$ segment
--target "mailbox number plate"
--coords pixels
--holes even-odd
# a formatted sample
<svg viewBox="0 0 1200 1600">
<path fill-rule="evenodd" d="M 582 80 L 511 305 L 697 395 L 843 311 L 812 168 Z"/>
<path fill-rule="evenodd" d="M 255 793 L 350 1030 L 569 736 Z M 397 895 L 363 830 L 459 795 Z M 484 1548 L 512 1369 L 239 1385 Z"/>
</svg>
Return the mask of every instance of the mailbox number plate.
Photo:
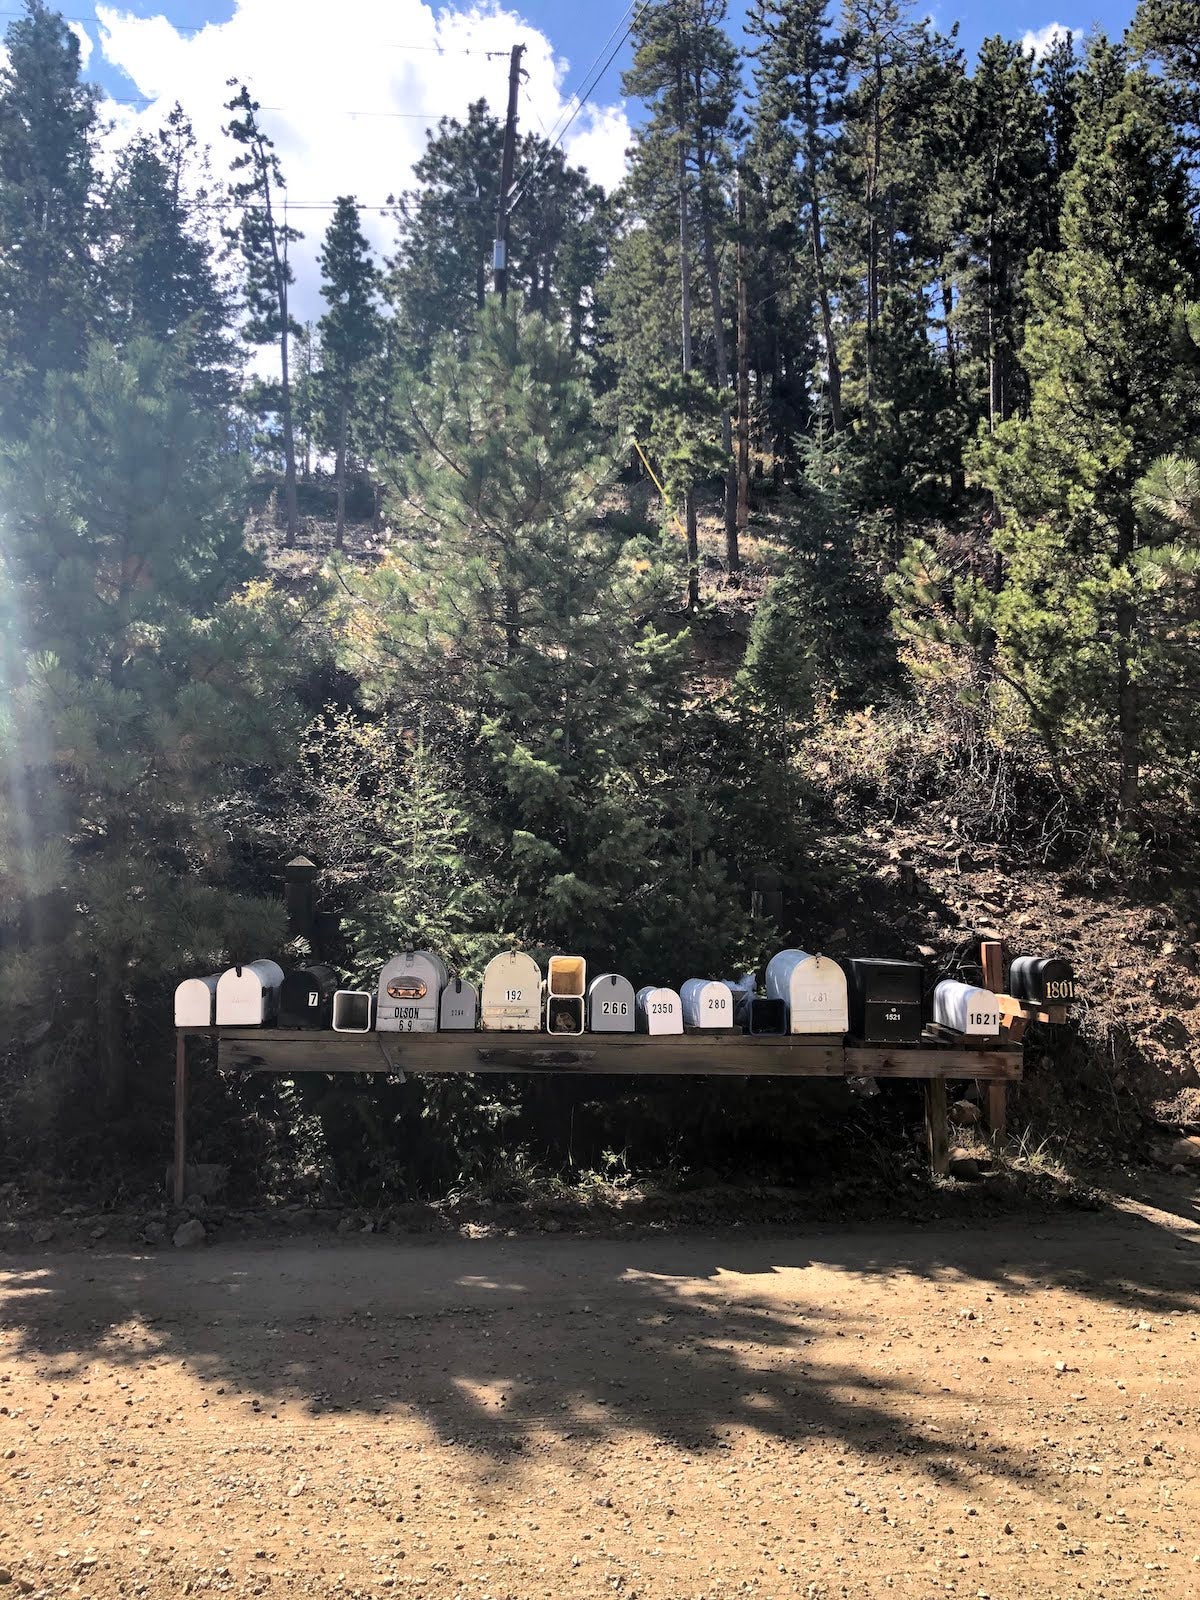
<svg viewBox="0 0 1200 1600">
<path fill-rule="evenodd" d="M 1069 1000 L 1074 998 L 1074 982 L 1066 980 L 1048 981 L 1045 985 L 1045 990 L 1047 1001 L 1062 1000 Z"/>
<path fill-rule="evenodd" d="M 602 1001 L 601 1006 L 601 1014 L 605 1016 L 627 1016 L 629 1012 L 628 1002 Z M 660 1010 L 666 1011 L 670 1008 L 664 1005 L 651 1008 L 656 1011 Z"/>
<path fill-rule="evenodd" d="M 400 1023 L 399 1031 L 415 1031 L 415 1025 L 420 1016 L 420 1010 L 414 1006 L 398 1006 L 393 1008 L 393 1018 Z"/>
<path fill-rule="evenodd" d="M 674 1013 L 676 1007 L 670 1002 L 652 1002 L 649 1008 L 650 1014 L 655 1015 L 670 1015 Z"/>
<path fill-rule="evenodd" d="M 709 996 L 705 1002 L 707 1010 L 714 1011 L 719 1011 L 727 1009 L 728 1003 L 726 998 Z"/>
<path fill-rule="evenodd" d="M 523 990 L 519 988 L 510 988 L 505 991 L 505 1000 L 508 1002 L 520 1002 L 523 998 Z"/>
</svg>

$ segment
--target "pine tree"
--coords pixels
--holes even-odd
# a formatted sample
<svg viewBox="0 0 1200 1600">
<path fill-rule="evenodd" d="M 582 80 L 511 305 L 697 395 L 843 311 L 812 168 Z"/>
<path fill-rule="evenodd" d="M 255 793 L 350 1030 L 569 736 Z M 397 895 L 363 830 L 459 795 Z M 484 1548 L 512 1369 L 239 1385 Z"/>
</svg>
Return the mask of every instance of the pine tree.
<svg viewBox="0 0 1200 1600">
<path fill-rule="evenodd" d="M 189 392 L 189 370 L 177 353 L 137 340 L 122 357 L 104 344 L 94 346 L 81 373 L 50 378 L 45 409 L 0 467 L 4 657 L 0 735 L 7 755 L 0 777 L 0 883 L 10 925 L 0 961 L 0 1000 L 6 1033 L 48 1017 L 55 1027 L 47 1050 L 67 1049 L 97 1065 L 109 1102 L 119 1104 L 129 1088 L 130 1011 L 139 997 L 165 991 L 180 974 L 266 953 L 283 935 L 276 905 L 231 893 L 231 857 L 245 839 L 237 796 L 251 773 L 290 760 L 296 710 L 282 621 L 296 628 L 304 601 L 285 603 L 263 586 L 243 588 L 251 570 L 241 544 L 241 490 L 226 448 L 223 418 Z"/>
<path fill-rule="evenodd" d="M 287 546 L 295 544 L 299 524 L 289 346 L 298 326 L 289 312 L 289 291 L 295 277 L 288 259 L 288 248 L 304 236 L 277 216 L 285 184 L 273 143 L 264 132 L 258 119 L 259 106 L 242 84 L 225 106 L 232 116 L 225 130 L 239 149 L 230 166 L 235 176 L 231 197 L 241 216 L 229 237 L 240 253 L 244 272 L 243 291 L 246 316 L 241 333 L 250 344 L 278 343 L 280 355 L 280 415 L 284 460 Z"/>
<path fill-rule="evenodd" d="M 1190 160 L 1194 187 L 1200 180 L 1200 23 L 1192 0 L 1140 0 L 1129 33 L 1130 47 L 1138 58 L 1160 69 L 1167 87 L 1172 111 L 1183 147 Z"/>
<path fill-rule="evenodd" d="M 95 317 L 93 282 L 94 233 L 91 206 L 96 179 L 97 97 L 95 89 L 82 83 L 79 42 L 64 20 L 39 0 L 26 0 L 25 15 L 9 27 L 6 37 L 7 58 L 0 56 L 0 370 L 0 432 L 17 435 L 38 408 L 47 374 L 77 368 Z"/>
<path fill-rule="evenodd" d="M 393 515 L 409 535 L 375 573 L 346 624 L 353 659 L 377 663 L 366 685 L 414 726 L 437 720 L 457 760 L 453 790 L 470 819 L 474 874 L 504 886 L 489 921 L 533 943 L 572 948 L 607 961 L 661 960 L 672 940 L 729 941 L 739 924 L 735 893 L 715 928 L 686 932 L 694 866 L 708 891 L 720 863 L 702 864 L 712 839 L 699 814 L 704 786 L 680 748 L 685 639 L 666 639 L 648 621 L 666 590 L 650 545 L 634 543 L 596 510 L 609 473 L 584 376 L 565 328 L 490 303 L 463 354 L 448 342 L 438 351 L 428 380 L 406 388 L 401 409 L 415 450 L 389 467 L 397 488 Z"/>
<path fill-rule="evenodd" d="M 335 548 L 342 549 L 344 540 L 346 464 L 352 426 L 360 409 L 357 401 L 366 363 L 380 341 L 381 332 L 377 300 L 379 276 L 360 226 L 358 206 L 352 197 L 341 196 L 331 221 L 321 250 L 322 294 L 329 308 L 320 320 L 322 381 L 332 416 L 336 458 L 337 506 Z"/>
<path fill-rule="evenodd" d="M 1022 357 L 1030 382 L 1030 416 L 1007 421 L 981 453 L 983 482 L 995 493 L 1005 521 L 997 542 L 1005 560 L 1004 580 L 990 618 L 1006 669 L 1043 728 L 1055 727 L 1063 747 L 1092 764 L 1112 762 L 1122 824 L 1135 827 L 1143 767 L 1161 752 L 1161 722 L 1146 691 L 1155 648 L 1154 626 L 1138 605 L 1145 538 L 1135 503 L 1135 487 L 1157 457 L 1184 442 L 1199 392 L 1194 346 L 1180 335 L 1185 304 L 1200 287 L 1200 263 L 1173 135 L 1160 94 L 1146 77 L 1125 72 L 1119 53 L 1100 40 L 1092 48 L 1071 169 L 1065 183 L 1060 252 L 1039 259 L 1030 288 L 1031 318 Z"/>
<path fill-rule="evenodd" d="M 197 396 L 214 406 L 229 400 L 238 364 L 231 329 L 233 313 L 232 295 L 215 264 L 208 231 L 209 212 L 218 203 L 205 182 L 205 166 L 197 157 L 197 140 L 178 104 L 157 136 L 139 135 L 119 154 L 101 214 L 104 238 L 100 267 L 105 335 L 120 348 L 141 336 L 163 343 L 179 342 L 185 353 Z"/>
</svg>

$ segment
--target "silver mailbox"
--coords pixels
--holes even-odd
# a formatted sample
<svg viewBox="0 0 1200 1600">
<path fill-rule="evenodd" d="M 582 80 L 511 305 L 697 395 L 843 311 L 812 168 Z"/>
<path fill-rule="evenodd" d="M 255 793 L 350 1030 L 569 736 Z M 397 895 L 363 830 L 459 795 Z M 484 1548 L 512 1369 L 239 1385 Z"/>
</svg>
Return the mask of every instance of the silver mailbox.
<svg viewBox="0 0 1200 1600">
<path fill-rule="evenodd" d="M 364 1033 L 372 1030 L 375 995 L 367 991 L 339 990 L 333 995 L 332 1014 L 332 1027 L 334 1031 L 357 1033 Z"/>
<path fill-rule="evenodd" d="M 184 980 L 176 987 L 174 998 L 174 1019 L 176 1027 L 209 1027 L 215 1022 L 217 988 L 220 976 L 215 974 L 204 977 L 197 977 Z"/>
<path fill-rule="evenodd" d="M 474 986 L 459 976 L 448 980 L 441 992 L 439 1019 L 439 1028 L 444 1031 L 475 1030 L 478 1024 L 479 996 Z"/>
<path fill-rule="evenodd" d="M 666 987 L 644 986 L 636 994 L 636 1030 L 652 1035 L 683 1034 L 683 1014 L 681 996 L 674 990 Z"/>
<path fill-rule="evenodd" d="M 634 1032 L 636 1020 L 636 998 L 631 982 L 619 974 L 604 974 L 594 979 L 588 988 L 588 1026 L 591 1032 Z"/>
<path fill-rule="evenodd" d="M 529 956 L 521 952 L 509 951 L 497 956 L 488 963 L 483 976 L 481 999 L 481 1025 L 484 1030 L 505 1031 L 540 1031 L 542 1019 L 542 976 L 538 964 Z"/>
<path fill-rule="evenodd" d="M 440 993 L 448 978 L 447 968 L 439 956 L 427 951 L 408 951 L 391 958 L 383 967 L 378 984 L 376 1007 L 376 1027 L 378 1031 L 433 1032 L 438 1029 Z"/>
<path fill-rule="evenodd" d="M 767 995 L 783 1001 L 787 1008 L 787 1031 L 792 1034 L 825 1035 L 843 1035 L 849 1030 L 847 977 L 838 963 L 822 955 L 811 955 L 799 949 L 787 949 L 776 954 L 767 965 L 765 986 Z"/>
<path fill-rule="evenodd" d="M 284 975 L 280 966 L 271 960 L 260 960 L 228 969 L 219 978 L 216 991 L 216 1021 L 218 1025 L 259 1026 L 272 1022 L 277 1014 L 281 987 Z"/>
<path fill-rule="evenodd" d="M 943 1027 L 968 1037 L 999 1037 L 1001 1022 L 1000 1009 L 996 995 L 991 991 L 956 980 L 942 980 L 935 987 L 933 1003 L 933 1021 Z"/>
<path fill-rule="evenodd" d="M 695 978 L 685 981 L 680 992 L 684 1025 L 688 1027 L 710 1030 L 715 1029 L 732 1029 L 733 1023 L 734 997 L 729 986 L 720 980 Z"/>
</svg>

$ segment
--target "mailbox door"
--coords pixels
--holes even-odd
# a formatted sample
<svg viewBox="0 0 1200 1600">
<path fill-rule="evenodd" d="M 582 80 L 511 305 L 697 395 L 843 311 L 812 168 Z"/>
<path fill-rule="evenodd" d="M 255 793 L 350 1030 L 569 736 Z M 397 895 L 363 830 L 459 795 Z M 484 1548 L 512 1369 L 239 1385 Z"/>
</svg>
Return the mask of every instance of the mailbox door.
<svg viewBox="0 0 1200 1600">
<path fill-rule="evenodd" d="M 685 983 L 681 992 L 685 1025 L 705 1030 L 732 1029 L 733 1023 L 734 997 L 728 985 L 717 980 L 691 979 Z"/>
<path fill-rule="evenodd" d="M 219 974 L 184 980 L 176 987 L 174 999 L 174 1019 L 176 1027 L 209 1027 L 215 1022 L 216 996 Z"/>
<path fill-rule="evenodd" d="M 995 995 L 985 989 L 956 980 L 943 980 L 936 986 L 934 994 L 934 1020 L 941 1025 L 965 1036 L 978 1037 L 998 1037 L 1000 1029 L 1000 1011 Z"/>
<path fill-rule="evenodd" d="M 259 960 L 226 970 L 218 981 L 216 996 L 216 1018 L 218 1025 L 260 1026 L 273 1020 L 277 1012 L 283 971 L 274 961 Z"/>
<path fill-rule="evenodd" d="M 542 982 L 540 970 L 532 958 L 520 952 L 506 952 L 490 961 L 484 973 L 481 1000 L 481 1026 L 485 1031 L 540 1031 L 542 1024 Z"/>
<path fill-rule="evenodd" d="M 790 1033 L 802 1035 L 843 1035 L 849 1029 L 848 996 L 846 975 L 836 961 L 824 956 L 807 956 L 800 962 L 795 964 L 788 977 L 787 994 Z"/>
<path fill-rule="evenodd" d="M 618 974 L 605 974 L 595 979 L 589 987 L 589 1029 L 594 1032 L 633 1032 L 636 1024 L 636 999 L 632 985 L 628 980 Z"/>
<path fill-rule="evenodd" d="M 477 1026 L 479 999 L 474 986 L 461 979 L 457 978 L 449 981 L 442 990 L 439 1018 L 440 1028 L 446 1031 L 475 1030 Z"/>
<path fill-rule="evenodd" d="M 311 966 L 286 972 L 280 991 L 279 1026 L 286 1028 L 302 1028 L 325 1029 L 332 1025 L 332 1000 L 338 984 L 337 974 L 329 966 Z"/>
<path fill-rule="evenodd" d="M 638 1030 L 651 1035 L 680 1035 L 684 1030 L 681 996 L 676 991 L 664 987 L 646 986 L 636 995 L 636 1023 Z"/>
<path fill-rule="evenodd" d="M 404 952 L 387 962 L 380 975 L 376 1006 L 376 1027 L 378 1031 L 419 1032 L 435 1032 L 438 1026 L 440 993 L 446 968 L 440 959 L 428 952 Z"/>
</svg>

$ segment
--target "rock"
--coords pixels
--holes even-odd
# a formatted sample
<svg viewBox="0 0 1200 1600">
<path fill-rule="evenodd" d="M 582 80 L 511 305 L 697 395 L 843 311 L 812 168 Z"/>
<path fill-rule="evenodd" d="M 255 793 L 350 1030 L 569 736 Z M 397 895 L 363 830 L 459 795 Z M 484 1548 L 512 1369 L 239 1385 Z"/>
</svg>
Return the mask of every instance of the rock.
<svg viewBox="0 0 1200 1600">
<path fill-rule="evenodd" d="M 10 1570 L 0 1566 L 0 1585 L 6 1585 L 12 1583 L 12 1574 Z"/>
<path fill-rule="evenodd" d="M 143 1225 L 142 1236 L 144 1242 L 150 1245 L 160 1245 L 165 1242 L 167 1231 L 165 1224 L 157 1220 L 150 1220 Z"/>
<path fill-rule="evenodd" d="M 207 1236 L 203 1222 L 195 1217 L 179 1225 L 173 1236 L 173 1242 L 176 1248 L 189 1248 L 203 1244 Z"/>
<path fill-rule="evenodd" d="M 960 1147 L 950 1150 L 949 1161 L 949 1176 L 963 1180 L 974 1180 L 983 1176 L 979 1159 Z"/>
<path fill-rule="evenodd" d="M 948 1115 L 950 1122 L 956 1125 L 970 1127 L 977 1125 L 981 1119 L 981 1107 L 966 1099 L 953 1102 L 948 1109 Z"/>
<path fill-rule="evenodd" d="M 340 1234 L 348 1234 L 356 1230 L 357 1226 L 356 1220 L 350 1216 L 343 1216 L 338 1223 L 336 1231 Z"/>
<path fill-rule="evenodd" d="M 1160 1158 L 1164 1166 L 1172 1166 L 1179 1164 L 1188 1167 L 1200 1165 L 1200 1137 L 1192 1136 L 1184 1136 L 1173 1141 L 1164 1148 Z"/>
<path fill-rule="evenodd" d="M 32 1241 L 36 1244 L 44 1244 L 50 1242 L 54 1236 L 54 1229 L 49 1224 L 40 1224 L 33 1229 L 30 1236 Z"/>
</svg>

